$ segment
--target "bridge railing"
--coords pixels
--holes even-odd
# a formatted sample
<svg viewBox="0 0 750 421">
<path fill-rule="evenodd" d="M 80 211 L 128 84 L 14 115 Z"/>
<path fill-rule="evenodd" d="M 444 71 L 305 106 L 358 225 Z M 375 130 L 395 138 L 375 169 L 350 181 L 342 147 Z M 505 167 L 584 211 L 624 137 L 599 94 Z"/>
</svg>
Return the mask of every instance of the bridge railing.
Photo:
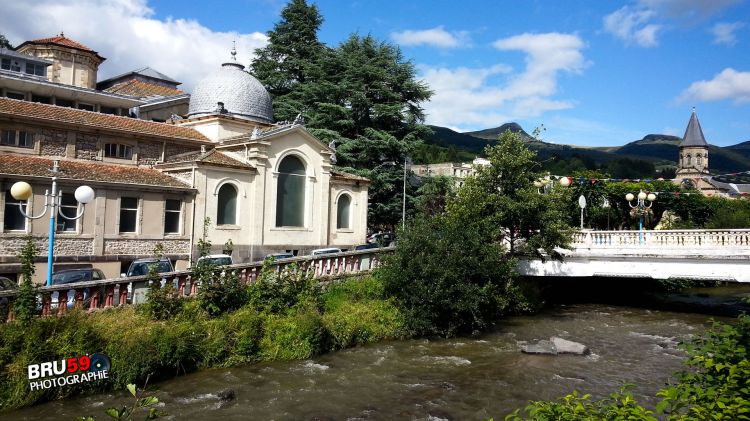
<svg viewBox="0 0 750 421">
<path fill-rule="evenodd" d="M 72 308 L 80 308 L 90 310 L 143 303 L 147 298 L 147 292 L 152 282 L 145 276 L 100 280 L 49 286 L 37 289 L 37 313 L 42 316 L 63 315 Z M 278 273 L 293 269 L 305 272 L 314 278 L 323 281 L 349 275 L 366 273 L 380 266 L 383 257 L 393 252 L 393 247 L 381 248 L 321 255 L 297 257 L 275 260 L 270 268 Z M 193 278 L 191 269 L 159 274 L 159 286 L 172 285 L 180 297 L 188 297 L 195 296 L 200 286 L 200 280 Z M 236 274 L 244 283 L 249 284 L 256 282 L 262 271 L 263 261 L 218 267 L 214 275 L 216 281 L 229 272 Z M 0 310 L 4 307 L 8 310 L 6 315 L 0 314 L 0 324 L 4 316 L 9 322 L 15 319 L 13 305 L 18 294 L 17 290 L 0 292 Z"/>
<path fill-rule="evenodd" d="M 667 248 L 707 248 L 716 249 L 737 247 L 750 248 L 750 229 L 730 229 L 726 230 L 691 230 L 625 231 L 581 231 L 574 234 L 572 248 L 628 248 L 632 247 Z"/>
</svg>

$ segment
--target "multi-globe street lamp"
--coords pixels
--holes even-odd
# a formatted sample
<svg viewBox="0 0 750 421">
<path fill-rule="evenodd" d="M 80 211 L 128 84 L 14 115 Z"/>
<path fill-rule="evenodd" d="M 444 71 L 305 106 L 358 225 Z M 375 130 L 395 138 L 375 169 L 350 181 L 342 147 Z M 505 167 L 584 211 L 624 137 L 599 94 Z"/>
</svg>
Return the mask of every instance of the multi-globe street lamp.
<svg viewBox="0 0 750 421">
<path fill-rule="evenodd" d="M 29 183 L 22 181 L 14 183 L 10 191 L 13 198 L 19 201 L 18 204 L 22 215 L 29 220 L 41 219 L 50 209 L 49 230 L 48 263 L 47 270 L 47 286 L 52 285 L 52 281 L 56 219 L 57 215 L 67 220 L 79 220 L 83 215 L 85 209 L 81 209 L 80 213 L 73 217 L 69 217 L 62 212 L 61 208 L 62 192 L 57 190 L 57 176 L 51 178 L 52 183 L 51 192 L 45 190 L 45 200 L 44 209 L 40 214 L 35 216 L 29 215 L 24 211 L 24 206 L 26 202 L 32 195 L 32 188 Z M 74 194 L 76 201 L 84 205 L 92 201 L 95 196 L 94 190 L 85 184 L 76 189 Z M 51 170 L 54 174 L 60 172 L 56 160 Z"/>
<path fill-rule="evenodd" d="M 627 201 L 631 209 L 631 215 L 639 217 L 639 239 L 640 243 L 643 243 L 643 224 L 644 216 L 650 213 L 653 203 L 656 199 L 656 195 L 653 193 L 647 193 L 641 190 L 636 197 L 631 193 L 626 194 L 625 198 Z M 637 197 L 637 201 L 634 205 L 632 201 Z"/>
</svg>

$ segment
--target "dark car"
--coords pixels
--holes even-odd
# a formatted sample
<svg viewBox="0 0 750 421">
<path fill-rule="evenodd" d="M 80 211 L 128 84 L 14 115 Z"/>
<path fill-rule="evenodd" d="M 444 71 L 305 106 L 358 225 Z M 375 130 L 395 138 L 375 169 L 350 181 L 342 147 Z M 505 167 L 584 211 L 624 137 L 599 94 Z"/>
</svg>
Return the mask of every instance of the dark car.
<svg viewBox="0 0 750 421">
<path fill-rule="evenodd" d="M 367 239 L 367 242 L 377 244 L 381 247 L 385 247 L 395 245 L 396 238 L 395 233 L 391 232 L 379 232 L 369 236 Z"/>
<path fill-rule="evenodd" d="M 269 254 L 264 258 L 267 259 L 272 258 L 275 260 L 277 260 L 291 258 L 296 257 L 291 253 L 285 252 L 282 252 L 278 253 Z"/>
<path fill-rule="evenodd" d="M 363 244 L 355 246 L 354 249 L 356 251 L 361 250 L 365 250 L 378 248 L 381 246 L 377 243 L 366 243 L 368 244 Z"/>
<path fill-rule="evenodd" d="M 90 268 L 82 268 L 78 269 L 73 269 L 57 271 L 52 276 L 52 285 L 60 285 L 83 282 L 102 280 L 106 279 L 104 274 L 100 269 Z M 75 303 L 75 290 L 72 289 L 67 292 L 67 307 L 72 308 Z M 51 295 L 51 303 L 53 308 L 58 307 L 59 295 L 59 291 L 54 291 Z M 84 289 L 84 303 L 89 302 L 91 292 L 89 288 Z"/>
<path fill-rule="evenodd" d="M 126 277 L 148 275 L 149 269 L 152 265 L 157 273 L 174 272 L 174 269 L 170 260 L 166 258 L 156 259 L 158 258 L 144 258 L 133 261 L 129 267 L 128 271 L 121 276 Z"/>
<path fill-rule="evenodd" d="M 7 318 L 9 309 L 9 297 L 0 297 L 0 323 L 4 322 Z M 0 277 L 0 292 L 7 291 L 17 290 L 18 286 L 15 282 L 5 277 Z"/>
</svg>

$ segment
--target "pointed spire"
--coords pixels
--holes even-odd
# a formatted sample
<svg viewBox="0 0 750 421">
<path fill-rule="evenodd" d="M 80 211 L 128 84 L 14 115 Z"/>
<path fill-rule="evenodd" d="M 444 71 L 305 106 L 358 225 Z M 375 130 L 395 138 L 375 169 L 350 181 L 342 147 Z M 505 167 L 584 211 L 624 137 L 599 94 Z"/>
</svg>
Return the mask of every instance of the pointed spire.
<svg viewBox="0 0 750 421">
<path fill-rule="evenodd" d="M 708 147 L 694 107 L 683 139 L 679 146 L 682 147 Z"/>
<path fill-rule="evenodd" d="M 236 47 L 236 43 L 234 39 L 233 41 L 233 46 L 231 52 L 232 60 L 236 62 L 236 54 L 237 56 Z"/>
</svg>

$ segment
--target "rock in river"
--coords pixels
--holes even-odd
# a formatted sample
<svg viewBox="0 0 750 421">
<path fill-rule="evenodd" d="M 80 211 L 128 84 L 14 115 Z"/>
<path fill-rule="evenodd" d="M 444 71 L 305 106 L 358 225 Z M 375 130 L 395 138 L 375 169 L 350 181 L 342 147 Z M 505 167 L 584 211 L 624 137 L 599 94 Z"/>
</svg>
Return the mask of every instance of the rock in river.
<svg viewBox="0 0 750 421">
<path fill-rule="evenodd" d="M 541 340 L 534 344 L 525 344 L 521 345 L 521 349 L 522 353 L 549 355 L 566 354 L 587 355 L 591 352 L 586 345 L 556 337 L 551 337 L 550 340 Z"/>
</svg>

